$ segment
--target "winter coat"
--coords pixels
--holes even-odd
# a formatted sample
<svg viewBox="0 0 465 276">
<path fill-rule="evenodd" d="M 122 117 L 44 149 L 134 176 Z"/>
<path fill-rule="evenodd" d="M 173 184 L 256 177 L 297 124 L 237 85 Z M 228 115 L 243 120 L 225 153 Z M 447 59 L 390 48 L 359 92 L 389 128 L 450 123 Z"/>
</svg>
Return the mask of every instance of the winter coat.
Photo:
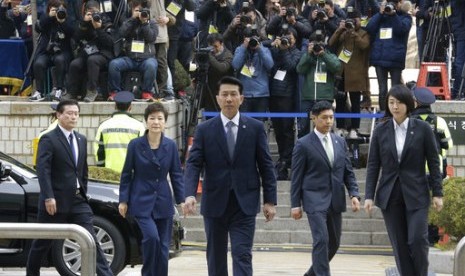
<svg viewBox="0 0 465 276">
<path fill-rule="evenodd" d="M 338 28 L 329 41 L 329 45 L 338 50 L 335 52 L 339 58 L 341 52 L 345 49 L 352 53 L 348 63 L 342 62 L 344 81 L 344 91 L 369 91 L 370 87 L 369 82 L 368 70 L 369 68 L 370 38 L 367 32 L 361 28 L 355 31 L 353 36 L 344 29 Z"/>
<path fill-rule="evenodd" d="M 126 56 L 138 60 L 143 60 L 148 58 L 155 57 L 155 43 L 158 33 L 158 27 L 157 23 L 153 20 L 151 20 L 147 23 L 142 24 L 139 19 L 130 18 L 124 22 L 120 28 L 120 33 L 123 38 L 125 38 L 125 46 Z M 140 41 L 144 41 L 144 53 L 135 53 L 131 51 L 131 45 L 134 40 Z"/>
<path fill-rule="evenodd" d="M 303 54 L 296 69 L 298 73 L 304 75 L 304 82 L 301 94 L 301 100 L 326 100 L 333 101 L 335 88 L 334 86 L 336 74 L 340 73 L 342 66 L 337 56 L 326 50 L 321 56 L 315 56 L 312 52 L 312 54 L 307 53 Z M 326 72 L 327 79 L 325 83 L 315 83 L 315 72 L 317 66 L 321 67 L 323 72 Z"/>
<path fill-rule="evenodd" d="M 259 49 L 251 50 L 242 46 L 237 47 L 232 61 L 232 65 L 243 85 L 244 97 L 248 98 L 259 97 L 270 97 L 269 88 L 269 74 L 274 64 L 270 50 L 262 45 L 257 48 Z M 243 75 L 241 72 L 244 66 L 253 66 L 255 69 L 251 77 Z"/>
<path fill-rule="evenodd" d="M 274 62 L 274 66 L 271 74 L 270 89 L 270 96 L 288 97 L 292 97 L 298 92 L 297 88 L 298 84 L 298 75 L 296 71 L 297 64 L 298 64 L 302 55 L 302 52 L 294 46 L 286 50 L 282 50 L 275 47 L 271 48 L 271 51 Z M 275 76 L 278 70 L 287 72 L 283 80 L 276 79 Z"/>
<path fill-rule="evenodd" d="M 410 29 L 412 25 L 412 17 L 404 11 L 398 10 L 396 14 L 392 15 L 388 15 L 379 13 L 373 16 L 366 27 L 366 29 L 370 36 L 372 42 L 371 46 L 370 65 L 383 67 L 386 68 L 393 68 L 404 69 L 407 50 L 407 46 Z M 391 38 L 387 39 L 381 39 L 381 34 L 385 34 L 392 30 Z"/>
</svg>

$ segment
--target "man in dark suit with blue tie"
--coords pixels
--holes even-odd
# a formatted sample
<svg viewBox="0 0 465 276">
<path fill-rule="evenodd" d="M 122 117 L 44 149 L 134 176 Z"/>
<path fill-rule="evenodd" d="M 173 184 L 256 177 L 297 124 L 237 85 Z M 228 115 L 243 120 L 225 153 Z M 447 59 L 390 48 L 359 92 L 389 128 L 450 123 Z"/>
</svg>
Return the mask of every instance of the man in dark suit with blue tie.
<svg viewBox="0 0 465 276">
<path fill-rule="evenodd" d="M 88 203 L 87 194 L 88 166 L 87 168 L 87 140 L 84 136 L 73 130 L 77 124 L 80 109 L 77 100 L 64 100 L 58 103 L 56 110 L 58 125 L 55 129 L 43 135 L 39 142 L 37 160 L 37 171 L 40 188 L 40 194 L 37 219 L 39 223 L 74 223 L 83 227 L 96 239 L 97 253 L 97 275 L 107 276 L 113 274 L 109 267 L 102 250 L 96 238 L 93 227 L 93 213 Z M 27 276 L 40 276 L 40 268 L 42 260 L 46 255 L 52 244 L 52 240 L 33 240 L 27 263 Z"/>
<path fill-rule="evenodd" d="M 201 124 L 197 128 L 194 139 L 194 143 L 190 151 L 185 172 L 186 199 L 183 209 L 185 215 L 195 213 L 196 201 L 195 197 L 200 174 L 205 169 L 202 191 L 201 212 L 203 216 L 207 240 L 207 260 L 209 276 L 228 276 L 227 262 L 228 240 L 228 233 L 231 243 L 231 251 L 233 262 L 233 276 L 252 276 L 252 250 L 257 214 L 260 210 L 260 189 L 263 194 L 263 211 L 266 221 L 271 221 L 276 213 L 275 206 L 277 202 L 276 181 L 273 164 L 269 151 L 265 130 L 262 122 L 239 113 L 239 107 L 244 100 L 242 83 L 238 79 L 231 77 L 224 77 L 219 81 L 218 88 L 217 101 L 221 109 L 221 114 Z"/>
<path fill-rule="evenodd" d="M 298 221 L 302 216 L 302 206 L 307 215 L 313 239 L 312 266 L 304 275 L 330 276 L 330 270 L 329 263 L 336 253 L 340 244 L 342 217 L 341 213 L 346 211 L 346 197 L 344 185 L 347 189 L 351 200 L 352 211 L 357 212 L 360 208 L 360 200 L 358 188 L 350 160 L 347 154 L 347 146 L 344 139 L 330 132 L 334 122 L 334 113 L 332 104 L 326 101 L 322 101 L 315 104 L 312 109 L 311 118 L 315 126 L 314 130 L 297 141 L 293 151 L 292 164 L 291 195 L 291 216 Z"/>
</svg>

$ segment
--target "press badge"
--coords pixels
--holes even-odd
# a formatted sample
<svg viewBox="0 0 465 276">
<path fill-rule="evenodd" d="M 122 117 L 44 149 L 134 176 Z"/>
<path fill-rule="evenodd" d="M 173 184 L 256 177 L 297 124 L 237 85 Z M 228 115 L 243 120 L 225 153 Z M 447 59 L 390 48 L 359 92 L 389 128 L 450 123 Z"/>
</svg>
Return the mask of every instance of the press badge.
<svg viewBox="0 0 465 276">
<path fill-rule="evenodd" d="M 381 28 L 380 31 L 380 39 L 392 39 L 392 28 Z"/>
<path fill-rule="evenodd" d="M 255 70 L 253 66 L 250 66 L 244 65 L 241 70 L 241 74 L 247 77 L 252 78 L 253 74 Z"/>
<path fill-rule="evenodd" d="M 174 16 L 178 16 L 177 15 L 180 11 L 182 7 L 178 4 L 174 2 L 171 2 L 166 9 L 166 10 Z"/>
<path fill-rule="evenodd" d="M 133 40 L 131 44 L 131 52 L 136 53 L 144 53 L 144 48 L 145 44 L 144 41 L 141 41 Z"/>
<path fill-rule="evenodd" d="M 187 11 L 186 9 L 185 14 L 185 20 L 186 20 L 193 23 L 195 22 L 195 13 L 192 11 Z"/>
<path fill-rule="evenodd" d="M 274 79 L 276 79 L 282 81 L 283 81 L 287 73 L 287 71 L 281 70 L 277 70 L 276 74 L 274 75 Z"/>
<path fill-rule="evenodd" d="M 209 26 L 209 30 L 208 32 L 209 34 L 218 33 L 217 27 L 211 24 Z"/>
<path fill-rule="evenodd" d="M 362 18 L 361 16 L 361 22 L 360 20 L 361 26 L 362 27 L 366 27 L 368 23 L 369 20 L 367 16 L 363 16 Z"/>
<path fill-rule="evenodd" d="M 338 57 L 341 61 L 347 64 L 349 61 L 351 57 L 352 53 L 352 52 L 346 49 L 343 49 L 340 53 Z"/>
<path fill-rule="evenodd" d="M 315 83 L 326 83 L 327 81 L 327 73 L 325 72 L 315 72 Z"/>
<path fill-rule="evenodd" d="M 101 2 L 101 7 L 100 9 L 104 11 L 106 13 L 112 12 L 112 2 L 109 0 L 107 0 L 102 3 Z"/>
</svg>

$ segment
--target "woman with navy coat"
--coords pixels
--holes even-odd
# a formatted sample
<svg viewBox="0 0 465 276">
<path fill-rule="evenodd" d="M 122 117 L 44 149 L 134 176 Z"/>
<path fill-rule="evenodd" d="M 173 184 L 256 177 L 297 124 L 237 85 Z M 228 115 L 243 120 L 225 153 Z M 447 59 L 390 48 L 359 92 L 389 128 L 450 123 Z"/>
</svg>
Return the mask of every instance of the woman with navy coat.
<svg viewBox="0 0 465 276">
<path fill-rule="evenodd" d="M 154 103 L 147 107 L 144 114 L 147 128 L 145 135 L 131 141 L 128 146 L 127 154 L 120 181 L 119 213 L 123 216 L 130 215 L 136 220 L 143 235 L 142 244 L 142 251 L 143 263 L 141 275 L 146 276 L 168 276 L 169 247 L 171 239 L 174 212 L 173 191 L 176 204 L 184 201 L 184 186 L 181 165 L 176 144 L 173 140 L 165 137 L 163 133 L 168 114 L 166 110 L 161 103 Z M 169 173 L 172 190 L 166 178 Z"/>
</svg>

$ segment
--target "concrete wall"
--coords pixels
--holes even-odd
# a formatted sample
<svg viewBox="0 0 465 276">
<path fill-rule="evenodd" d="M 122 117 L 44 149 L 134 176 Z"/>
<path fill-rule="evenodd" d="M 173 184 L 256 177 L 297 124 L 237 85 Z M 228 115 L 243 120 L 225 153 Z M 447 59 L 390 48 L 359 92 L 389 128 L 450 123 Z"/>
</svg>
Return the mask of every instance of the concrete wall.
<svg viewBox="0 0 465 276">
<path fill-rule="evenodd" d="M 31 102 L 0 101 L 0 151 L 10 155 L 27 164 L 32 164 L 32 141 L 40 132 L 48 127 L 50 123 L 50 114 L 52 110 L 50 107 L 50 102 L 30 103 Z M 92 144 L 95 139 L 95 134 L 100 122 L 110 116 L 114 110 L 114 104 L 105 102 L 98 102 L 94 103 L 80 103 L 81 111 L 78 126 L 76 130 L 87 137 L 88 141 L 88 161 L 89 165 L 95 164 L 95 160 L 92 154 Z M 165 132 L 166 136 L 176 140 L 180 146 L 182 130 L 181 131 L 182 118 L 180 110 L 181 106 L 175 102 L 171 102 L 164 105 L 169 111 L 167 126 Z M 147 103 L 140 103 L 134 102 L 131 113 L 138 119 L 142 120 Z"/>
<path fill-rule="evenodd" d="M 50 104 L 44 102 L 38 103 L 1 101 L 0 104 L 0 151 L 11 155 L 19 160 L 28 164 L 32 164 L 32 139 L 37 136 L 40 131 L 46 129 L 50 122 L 50 115 L 51 111 Z M 455 167 L 455 175 L 460 176 L 465 176 L 465 102 L 459 101 L 438 101 L 433 107 L 437 114 L 446 118 L 448 117 L 463 118 L 463 127 L 460 121 L 457 126 L 461 132 L 456 132 L 456 138 L 458 133 L 461 141 L 455 140 L 456 145 L 449 152 L 448 159 L 450 164 Z M 108 117 L 114 111 L 114 104 L 105 102 L 90 103 L 81 103 L 81 113 L 78 130 L 82 134 L 86 135 L 89 141 L 88 148 L 89 157 L 87 162 L 92 166 L 95 162 L 92 153 L 92 143 L 95 137 L 95 133 L 100 121 Z M 167 128 L 165 132 L 167 136 L 176 140 L 181 148 L 182 124 L 182 106 L 174 101 L 166 105 L 170 113 L 168 119 Z M 144 110 L 148 103 L 136 103 L 133 104 L 132 114 L 138 119 L 142 119 Z"/>
</svg>

